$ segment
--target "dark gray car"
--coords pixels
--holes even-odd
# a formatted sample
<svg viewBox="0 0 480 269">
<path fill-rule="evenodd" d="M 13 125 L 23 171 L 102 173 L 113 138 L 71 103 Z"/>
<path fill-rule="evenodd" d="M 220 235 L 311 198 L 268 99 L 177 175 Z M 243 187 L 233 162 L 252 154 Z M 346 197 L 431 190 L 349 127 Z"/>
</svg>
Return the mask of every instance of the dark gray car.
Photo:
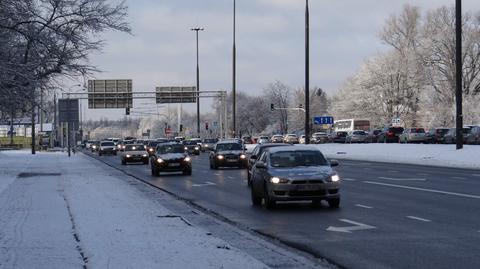
<svg viewBox="0 0 480 269">
<path fill-rule="evenodd" d="M 305 200 L 317 203 L 322 200 L 326 200 L 331 208 L 338 208 L 340 204 L 340 179 L 337 173 L 330 167 L 338 165 L 337 161 L 328 162 L 317 148 L 310 146 L 288 146 L 282 147 L 269 148 L 265 151 L 255 165 L 253 171 L 251 181 L 252 179 L 251 197 L 253 205 L 258 206 L 264 201 L 267 208 L 273 208 L 277 201 L 290 201 Z"/>
</svg>

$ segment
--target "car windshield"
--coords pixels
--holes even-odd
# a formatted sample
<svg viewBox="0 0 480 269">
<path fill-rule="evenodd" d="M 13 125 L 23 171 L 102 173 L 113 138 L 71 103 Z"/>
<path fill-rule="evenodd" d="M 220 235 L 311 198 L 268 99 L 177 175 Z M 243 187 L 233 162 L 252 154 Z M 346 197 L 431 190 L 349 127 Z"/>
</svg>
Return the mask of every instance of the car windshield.
<svg viewBox="0 0 480 269">
<path fill-rule="evenodd" d="M 101 146 L 115 146 L 113 142 L 103 142 L 102 141 Z"/>
<path fill-rule="evenodd" d="M 261 156 L 264 151 L 269 148 L 284 146 L 290 146 L 287 144 L 276 144 L 278 145 L 273 145 L 263 146 L 259 148 L 257 156 Z"/>
<path fill-rule="evenodd" d="M 183 144 L 186 145 L 197 145 L 198 142 L 193 140 L 189 140 L 191 141 L 184 141 Z"/>
<path fill-rule="evenodd" d="M 354 131 L 353 134 L 356 135 L 366 135 L 365 131 Z"/>
<path fill-rule="evenodd" d="M 135 145 L 131 144 L 133 145 L 128 145 L 125 147 L 125 151 L 140 151 L 145 150 L 145 149 L 144 145 Z"/>
<path fill-rule="evenodd" d="M 328 165 L 328 163 L 322 154 L 318 151 L 308 150 L 303 151 L 283 151 L 271 153 L 270 158 L 270 165 L 273 167 L 289 167 L 310 166 L 323 166 Z"/>
<path fill-rule="evenodd" d="M 242 150 L 242 146 L 240 144 L 236 143 L 225 143 L 223 144 L 217 144 L 216 150 L 219 151 L 237 150 Z"/>
<path fill-rule="evenodd" d="M 159 141 L 152 141 L 148 143 L 148 147 L 155 147 L 160 143 L 162 142 Z"/>
<path fill-rule="evenodd" d="M 158 147 L 157 149 L 157 153 L 160 154 L 178 153 L 184 153 L 184 146 L 180 144 L 177 144 L 173 145 L 163 145 Z"/>
<path fill-rule="evenodd" d="M 216 139 L 206 139 L 205 138 L 204 143 L 216 143 L 217 142 Z"/>
</svg>

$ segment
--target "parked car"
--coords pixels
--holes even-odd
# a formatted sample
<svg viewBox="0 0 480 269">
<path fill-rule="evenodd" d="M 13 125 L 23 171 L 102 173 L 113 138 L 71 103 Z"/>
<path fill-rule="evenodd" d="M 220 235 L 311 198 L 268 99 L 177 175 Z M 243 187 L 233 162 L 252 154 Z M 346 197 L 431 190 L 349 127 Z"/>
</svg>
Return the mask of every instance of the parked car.
<svg viewBox="0 0 480 269">
<path fill-rule="evenodd" d="M 403 131 L 403 133 L 399 135 L 399 142 L 402 143 L 424 143 L 428 140 L 427 139 L 426 133 L 424 128 L 408 128 Z"/>
<path fill-rule="evenodd" d="M 210 168 L 213 169 L 217 169 L 220 167 L 230 167 L 247 168 L 247 157 L 244 150 L 244 146 L 239 143 L 231 142 L 225 141 L 227 142 L 221 141 L 223 142 L 218 142 L 215 146 L 214 150 L 209 154 Z"/>
<path fill-rule="evenodd" d="M 378 143 L 379 137 L 382 131 L 381 129 L 373 129 L 375 130 L 371 131 L 370 135 L 370 139 L 372 143 Z"/>
<path fill-rule="evenodd" d="M 346 138 L 346 143 L 366 143 L 371 141 L 370 136 L 368 132 L 361 130 L 354 130 L 356 131 L 349 132 Z"/>
<path fill-rule="evenodd" d="M 399 135 L 403 133 L 404 129 L 403 127 L 385 127 L 379 135 L 377 142 L 382 143 L 398 143 L 399 141 Z"/>
<path fill-rule="evenodd" d="M 298 144 L 299 142 L 298 136 L 295 134 L 288 134 L 286 135 L 285 135 L 284 139 L 284 143 L 294 144 Z"/>
<path fill-rule="evenodd" d="M 327 133 L 323 132 L 317 132 L 313 134 L 311 138 L 311 143 L 319 144 L 324 143 L 325 143 L 329 142 L 330 139 Z"/>
<path fill-rule="evenodd" d="M 283 146 L 290 146 L 290 144 L 272 143 L 260 144 L 255 147 L 251 153 L 248 159 L 247 164 L 247 172 L 248 186 L 251 186 L 251 173 L 254 165 L 258 159 L 266 149 L 274 147 Z"/>
<path fill-rule="evenodd" d="M 184 150 L 190 154 L 200 155 L 200 146 L 199 146 L 197 141 L 195 140 L 185 140 L 184 142 L 183 140 Z"/>
<path fill-rule="evenodd" d="M 306 136 L 305 135 L 301 135 L 299 139 L 299 144 L 305 144 L 305 142 L 306 138 L 305 140 Z"/>
<path fill-rule="evenodd" d="M 310 201 L 317 203 L 322 200 L 326 200 L 331 208 L 338 208 L 340 204 L 340 177 L 331 167 L 339 164 L 335 161 L 328 162 L 320 151 L 315 147 L 306 145 L 304 146 L 291 146 L 270 148 L 264 151 L 255 165 L 253 171 L 251 178 L 252 183 L 251 190 L 251 198 L 253 206 L 260 206 L 263 200 L 267 208 L 271 208 L 275 206 L 277 201 Z"/>
<path fill-rule="evenodd" d="M 469 135 L 467 139 L 467 144 L 472 144 L 479 145 L 480 143 L 480 127 L 478 126 L 474 126 L 476 127 L 472 127 L 472 128 Z"/>
<path fill-rule="evenodd" d="M 271 139 L 271 142 L 274 143 L 283 143 L 283 136 L 281 135 L 273 135 Z"/>
<path fill-rule="evenodd" d="M 456 128 L 450 128 L 446 134 L 444 136 L 443 142 L 446 144 L 452 144 L 456 143 Z"/>
<path fill-rule="evenodd" d="M 115 145 L 115 143 L 111 141 L 102 141 L 100 143 L 98 152 L 99 156 L 105 155 L 106 154 L 117 155 L 117 151 Z"/>
<path fill-rule="evenodd" d="M 156 148 L 155 152 L 150 159 L 151 172 L 152 176 L 159 176 L 161 172 L 181 172 L 185 175 L 192 175 L 192 170 L 191 159 L 186 153 L 184 149 L 184 145 L 177 143 L 160 143 Z"/>
<path fill-rule="evenodd" d="M 431 128 L 426 134 L 426 141 L 427 143 L 436 144 L 440 144 L 444 143 L 444 138 L 447 133 L 448 133 L 449 129 L 450 128 Z"/>
<path fill-rule="evenodd" d="M 346 142 L 346 138 L 348 134 L 347 132 L 343 131 L 338 131 L 340 132 L 335 132 L 333 137 L 332 140 L 335 143 L 344 143 Z"/>
<path fill-rule="evenodd" d="M 201 151 L 204 152 L 208 150 L 208 151 L 213 149 L 216 142 L 217 144 L 218 140 L 219 139 L 213 138 L 207 138 L 203 140 L 201 147 Z"/>
<path fill-rule="evenodd" d="M 243 136 L 242 138 L 243 144 L 252 144 L 253 142 L 252 137 L 250 136 Z"/>
<path fill-rule="evenodd" d="M 142 144 L 127 144 L 124 149 L 122 153 L 121 160 L 122 165 L 124 165 L 131 162 L 141 162 L 144 164 L 148 164 L 149 158 L 149 156 L 146 150 L 146 147 Z"/>
</svg>

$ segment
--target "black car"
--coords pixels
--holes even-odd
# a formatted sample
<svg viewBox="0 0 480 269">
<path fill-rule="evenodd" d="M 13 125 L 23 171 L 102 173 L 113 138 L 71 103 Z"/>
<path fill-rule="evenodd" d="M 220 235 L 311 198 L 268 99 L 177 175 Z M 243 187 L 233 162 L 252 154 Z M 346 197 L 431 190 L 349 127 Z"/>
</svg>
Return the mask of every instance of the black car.
<svg viewBox="0 0 480 269">
<path fill-rule="evenodd" d="M 214 147 L 214 146 L 218 141 L 218 139 L 212 138 L 207 138 L 209 139 L 204 139 L 201 146 L 201 151 L 204 152 L 208 150 L 212 150 Z"/>
<path fill-rule="evenodd" d="M 247 160 L 246 155 L 244 151 L 244 147 L 242 144 L 233 142 L 225 142 L 221 141 L 223 142 L 218 142 L 215 146 L 214 150 L 211 152 L 209 157 L 210 161 L 210 169 L 217 169 L 220 167 L 232 167 L 247 168 Z"/>
<path fill-rule="evenodd" d="M 314 203 L 318 203 L 323 200 L 327 201 L 330 207 L 334 208 L 338 208 L 340 204 L 340 177 L 331 167 L 339 164 L 335 161 L 328 162 L 320 151 L 314 146 L 294 146 L 271 148 L 265 150 L 255 165 L 252 176 L 251 197 L 253 206 L 259 206 L 264 201 L 267 208 L 273 208 L 277 201 L 311 201 Z"/>
<path fill-rule="evenodd" d="M 386 129 L 385 127 L 379 135 L 377 141 L 379 143 L 398 143 L 399 141 L 399 136 L 404 132 L 404 128 L 402 127 L 387 127 Z"/>
<path fill-rule="evenodd" d="M 162 141 L 164 140 L 156 140 L 152 141 L 149 141 L 146 147 L 147 147 L 147 152 L 148 150 L 149 156 L 150 156 L 154 155 L 156 148 L 159 144 L 166 143 L 167 141 L 168 140 Z"/>
<path fill-rule="evenodd" d="M 337 131 L 339 132 L 335 132 L 332 140 L 333 140 L 334 143 L 346 143 L 346 139 L 348 135 L 348 132 L 342 131 Z"/>
<path fill-rule="evenodd" d="M 260 144 L 256 146 L 250 155 L 247 162 L 247 170 L 248 186 L 251 186 L 251 175 L 253 166 L 264 151 L 269 148 L 281 146 L 291 146 L 291 144 L 269 143 L 265 144 Z"/>
<path fill-rule="evenodd" d="M 200 145 L 198 145 L 198 141 L 196 140 L 186 140 L 182 142 L 184 146 L 184 150 L 188 152 L 189 154 L 193 154 L 198 155 L 200 154 Z"/>
<path fill-rule="evenodd" d="M 181 172 L 185 175 L 192 175 L 192 170 L 191 159 L 185 151 L 183 145 L 178 143 L 162 143 L 157 146 L 156 151 L 150 159 L 151 168 L 151 172 L 152 176 L 159 176 L 161 172 Z"/>
</svg>

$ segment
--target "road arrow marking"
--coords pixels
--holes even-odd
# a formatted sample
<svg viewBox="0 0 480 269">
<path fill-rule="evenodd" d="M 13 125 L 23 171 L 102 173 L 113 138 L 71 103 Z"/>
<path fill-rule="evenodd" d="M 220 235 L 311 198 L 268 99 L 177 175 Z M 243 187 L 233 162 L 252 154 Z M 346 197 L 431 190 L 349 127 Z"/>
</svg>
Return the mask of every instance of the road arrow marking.
<svg viewBox="0 0 480 269">
<path fill-rule="evenodd" d="M 379 177 L 379 179 L 382 179 L 396 181 L 424 181 L 427 179 L 423 178 L 399 178 L 383 177 Z"/>
<path fill-rule="evenodd" d="M 407 218 L 421 221 L 426 222 L 431 222 L 431 220 L 426 219 L 413 216 L 407 216 Z"/>
<path fill-rule="evenodd" d="M 344 222 L 355 225 L 353 226 L 341 227 L 337 227 L 331 226 L 326 229 L 327 231 L 338 232 L 348 233 L 352 233 L 352 231 L 366 230 L 371 229 L 376 229 L 376 227 L 349 220 L 345 219 L 339 219 L 340 221 Z"/>
<path fill-rule="evenodd" d="M 203 184 L 192 184 L 192 187 L 200 187 L 209 186 L 216 185 L 216 183 L 213 183 L 208 181 Z"/>
</svg>

